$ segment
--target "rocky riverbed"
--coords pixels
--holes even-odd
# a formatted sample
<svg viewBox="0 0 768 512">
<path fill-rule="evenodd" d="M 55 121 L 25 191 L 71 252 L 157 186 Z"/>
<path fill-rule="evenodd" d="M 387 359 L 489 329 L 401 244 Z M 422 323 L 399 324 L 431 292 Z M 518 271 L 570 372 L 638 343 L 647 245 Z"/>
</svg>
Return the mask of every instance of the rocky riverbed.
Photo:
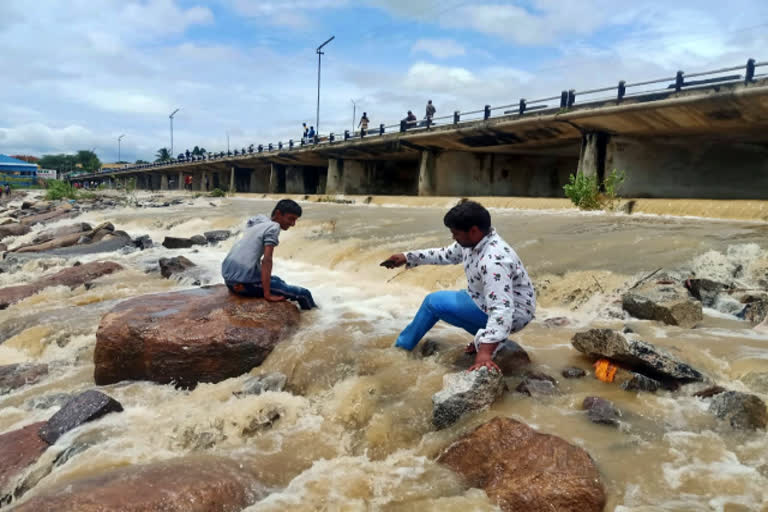
<svg viewBox="0 0 768 512">
<path fill-rule="evenodd" d="M 274 273 L 312 289 L 322 308 L 302 314 L 291 304 L 233 298 L 221 284 L 218 267 L 249 216 L 270 211 L 274 200 L 145 195 L 138 197 L 107 195 L 85 201 L 47 202 L 32 194 L 0 204 L 0 394 L 0 508 L 15 510 L 176 510 L 180 511 L 365 510 L 757 510 L 768 498 L 766 411 L 768 371 L 768 259 L 765 224 L 569 212 L 493 210 L 495 227 L 516 247 L 533 276 L 540 305 L 536 320 L 496 354 L 502 372 L 465 372 L 471 361 L 463 352 L 467 335 L 440 324 L 412 354 L 390 347 L 427 291 L 464 286 L 459 267 L 429 267 L 391 275 L 375 264 L 393 251 L 448 244 L 439 209 L 304 202 L 305 214 L 295 229 L 282 233 Z"/>
</svg>

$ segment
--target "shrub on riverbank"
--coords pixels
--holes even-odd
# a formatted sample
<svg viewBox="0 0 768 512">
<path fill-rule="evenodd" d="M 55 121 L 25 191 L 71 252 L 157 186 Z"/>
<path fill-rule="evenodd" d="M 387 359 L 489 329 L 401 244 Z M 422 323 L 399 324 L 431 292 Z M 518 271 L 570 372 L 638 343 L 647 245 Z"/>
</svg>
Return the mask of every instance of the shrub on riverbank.
<svg viewBox="0 0 768 512">
<path fill-rule="evenodd" d="M 616 201 L 618 198 L 618 192 L 625 178 L 625 172 L 614 170 L 602 181 L 602 187 L 605 192 L 600 192 L 600 185 L 596 176 L 586 176 L 581 172 L 569 176 L 569 183 L 564 186 L 565 195 L 579 208 L 585 210 L 595 210 L 602 209 L 611 210 L 615 208 Z"/>
<path fill-rule="evenodd" d="M 76 189 L 68 182 L 51 180 L 48 183 L 47 191 L 45 196 L 46 200 L 75 199 L 78 197 L 78 190 Z"/>
<path fill-rule="evenodd" d="M 215 188 L 210 192 L 209 197 L 226 197 L 227 193 L 219 188 Z"/>
</svg>

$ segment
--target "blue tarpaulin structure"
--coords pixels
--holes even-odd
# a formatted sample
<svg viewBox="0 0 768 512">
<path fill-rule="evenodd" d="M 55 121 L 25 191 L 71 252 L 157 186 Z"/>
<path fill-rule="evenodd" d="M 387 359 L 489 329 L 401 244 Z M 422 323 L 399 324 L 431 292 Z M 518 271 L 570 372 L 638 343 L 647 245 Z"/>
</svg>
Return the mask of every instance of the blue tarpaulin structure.
<svg viewBox="0 0 768 512">
<path fill-rule="evenodd" d="M 34 185 L 36 182 L 38 165 L 33 164 L 4 155 L 0 154 L 0 185 L 5 186 L 7 183 L 13 187 L 26 187 Z"/>
</svg>

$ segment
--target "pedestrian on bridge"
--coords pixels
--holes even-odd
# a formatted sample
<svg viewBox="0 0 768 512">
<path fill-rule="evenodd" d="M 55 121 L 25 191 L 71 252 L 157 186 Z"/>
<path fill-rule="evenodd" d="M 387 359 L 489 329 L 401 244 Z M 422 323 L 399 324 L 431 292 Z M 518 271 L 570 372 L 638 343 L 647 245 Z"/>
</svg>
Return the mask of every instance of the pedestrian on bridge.
<svg viewBox="0 0 768 512">
<path fill-rule="evenodd" d="M 428 102 L 426 106 L 426 112 L 425 117 L 427 121 L 427 126 L 430 126 L 432 124 L 432 120 L 436 112 L 436 109 L 432 102 L 432 100 L 428 100 Z"/>
<path fill-rule="evenodd" d="M 360 131 L 360 136 L 363 137 L 367 134 L 369 122 L 370 122 L 366 112 L 364 112 L 361 118 L 358 127 L 359 125 Z"/>
<path fill-rule="evenodd" d="M 316 135 L 315 130 L 313 126 L 310 126 L 310 128 L 308 134 L 307 133 L 308 142 L 313 143 L 315 142 L 315 137 Z"/>
<path fill-rule="evenodd" d="M 306 123 L 302 123 L 303 131 L 302 140 L 304 143 L 308 142 L 308 134 L 309 130 Z"/>
<path fill-rule="evenodd" d="M 413 113 L 413 112 L 409 110 L 407 114 L 407 116 L 404 120 L 406 123 L 406 128 L 411 128 L 416 126 L 417 120 L 416 116 Z"/>
</svg>

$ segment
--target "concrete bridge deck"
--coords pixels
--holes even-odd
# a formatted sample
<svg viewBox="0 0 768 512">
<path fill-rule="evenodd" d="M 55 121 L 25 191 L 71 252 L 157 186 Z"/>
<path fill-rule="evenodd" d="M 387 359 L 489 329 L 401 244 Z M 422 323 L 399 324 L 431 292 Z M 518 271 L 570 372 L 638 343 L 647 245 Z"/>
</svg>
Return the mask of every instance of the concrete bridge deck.
<svg viewBox="0 0 768 512">
<path fill-rule="evenodd" d="M 623 194 L 636 197 L 678 197 L 768 199 L 768 78 L 758 76 L 750 80 L 723 80 L 688 88 L 677 87 L 615 99 L 605 99 L 576 104 L 563 94 L 564 107 L 549 107 L 491 117 L 490 107 L 474 113 L 482 118 L 461 121 L 455 118 L 446 124 L 403 131 L 374 131 L 366 137 L 341 137 L 311 145 L 273 145 L 240 155 L 128 168 L 112 172 L 78 176 L 69 179 L 112 183 L 135 177 L 139 188 L 161 189 L 178 188 L 186 176 L 192 176 L 194 190 L 222 189 L 241 192 L 353 194 L 561 196 L 569 175 L 577 170 L 602 177 L 615 168 L 626 172 Z"/>
</svg>

